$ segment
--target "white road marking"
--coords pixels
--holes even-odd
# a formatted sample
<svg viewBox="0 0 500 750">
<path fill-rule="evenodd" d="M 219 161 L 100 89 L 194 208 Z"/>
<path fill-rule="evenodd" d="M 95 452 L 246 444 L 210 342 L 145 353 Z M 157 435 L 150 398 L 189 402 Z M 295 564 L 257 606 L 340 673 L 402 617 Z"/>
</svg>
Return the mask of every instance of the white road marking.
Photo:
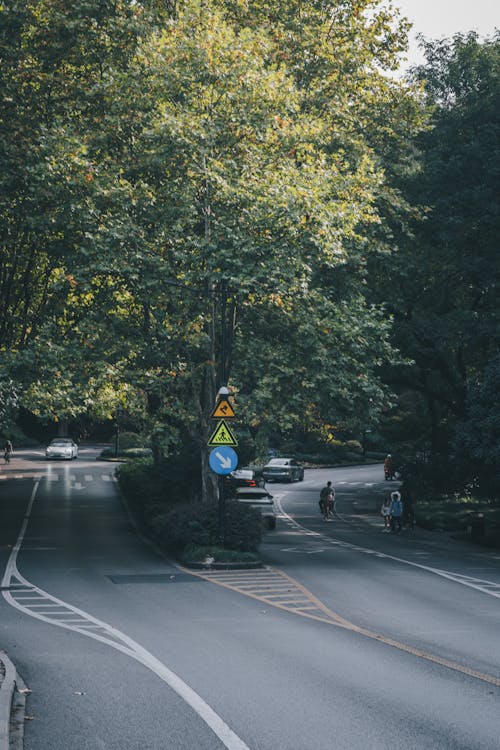
<svg viewBox="0 0 500 750">
<path fill-rule="evenodd" d="M 384 558 L 417 568 L 476 590 L 480 592 L 494 597 L 500 599 L 500 583 L 479 579 L 474 577 L 440 569 L 373 550 L 339 540 L 331 539 L 318 532 L 313 532 L 300 524 L 285 512 L 281 504 L 283 494 L 275 498 L 279 511 L 287 520 L 289 525 L 310 535 L 314 535 L 324 543 L 368 554 L 375 555 L 380 558 Z"/>
<path fill-rule="evenodd" d="M 93 475 L 87 475 L 89 474 L 85 475 L 84 476 L 84 480 L 87 482 L 93 481 L 94 478 Z"/>
<path fill-rule="evenodd" d="M 135 641 L 120 631 L 86 612 L 63 601 L 32 584 L 22 576 L 17 567 L 17 557 L 23 543 L 35 499 L 40 482 L 36 482 L 33 488 L 28 507 L 16 543 L 11 551 L 1 583 L 3 598 L 12 606 L 25 614 L 58 627 L 64 628 L 101 642 L 127 655 L 142 664 L 155 674 L 182 698 L 208 726 L 228 750 L 251 750 L 243 741 L 204 700 L 175 673 Z M 18 595 L 24 593 L 34 597 L 38 604 L 24 604 L 24 597 Z M 56 606 L 60 611 L 54 613 L 39 611 Z M 64 620 L 53 617 L 60 614 L 65 614 L 71 617 Z"/>
</svg>

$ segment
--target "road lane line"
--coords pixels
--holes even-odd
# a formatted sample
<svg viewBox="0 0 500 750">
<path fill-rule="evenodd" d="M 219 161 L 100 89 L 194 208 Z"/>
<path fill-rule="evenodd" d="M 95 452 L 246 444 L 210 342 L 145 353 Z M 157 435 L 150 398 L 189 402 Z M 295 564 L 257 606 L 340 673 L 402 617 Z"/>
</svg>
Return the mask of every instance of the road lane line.
<svg viewBox="0 0 500 750">
<path fill-rule="evenodd" d="M 365 554 L 375 555 L 379 558 L 385 558 L 406 565 L 417 568 L 476 590 L 487 595 L 500 599 L 500 583 L 484 580 L 452 572 L 429 566 L 382 552 L 374 550 L 340 540 L 331 538 L 319 532 L 314 532 L 303 526 L 290 516 L 284 510 L 281 505 L 281 496 L 277 501 L 279 510 L 288 521 L 295 528 L 304 532 L 309 535 L 313 535 L 332 546 L 336 546 Z"/>
<path fill-rule="evenodd" d="M 10 554 L 0 586 L 2 594 L 7 603 L 23 613 L 52 625 L 63 628 L 98 641 L 119 651 L 140 663 L 156 675 L 189 705 L 219 739 L 228 750 L 251 750 L 244 742 L 204 700 L 201 696 L 197 693 L 175 673 L 138 643 L 120 631 L 82 610 L 54 597 L 25 579 L 17 568 L 17 557 L 23 542 L 40 482 L 36 482 L 33 488 L 26 513 L 16 542 Z M 68 620 L 52 619 L 49 614 L 37 610 L 41 605 L 24 605 L 12 595 L 23 591 L 37 592 L 47 603 L 45 607 L 59 605 L 63 613 L 79 617 L 76 624 L 70 624 Z"/>
</svg>

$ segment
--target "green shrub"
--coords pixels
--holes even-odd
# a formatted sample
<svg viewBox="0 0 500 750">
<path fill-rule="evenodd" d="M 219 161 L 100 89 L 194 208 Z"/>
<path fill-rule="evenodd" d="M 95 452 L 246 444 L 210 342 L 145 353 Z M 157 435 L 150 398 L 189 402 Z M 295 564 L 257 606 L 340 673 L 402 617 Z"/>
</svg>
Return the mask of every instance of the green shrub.
<svg viewBox="0 0 500 750">
<path fill-rule="evenodd" d="M 155 466 L 151 458 L 145 457 L 121 464 L 116 473 L 119 484 L 137 521 L 147 535 L 154 539 L 159 546 L 169 554 L 180 558 L 188 545 L 193 544 L 200 547 L 217 546 L 219 542 L 218 529 L 218 505 L 209 505 L 188 498 L 199 497 L 199 472 L 193 472 L 186 457 L 180 461 L 176 456 L 159 466 Z M 254 552 L 260 543 L 262 531 L 262 521 L 260 512 L 229 500 L 225 502 L 225 547 L 240 552 Z"/>
<path fill-rule="evenodd" d="M 122 451 L 133 448 L 146 448 L 149 444 L 149 439 L 142 436 L 137 433 L 129 431 L 124 431 L 119 433 L 118 440 L 119 450 Z"/>
<path fill-rule="evenodd" d="M 160 546 L 175 557 L 182 557 L 188 545 L 203 547 L 215 546 L 219 545 L 218 528 L 218 506 L 198 503 L 179 504 L 149 519 L 148 526 L 151 534 Z M 244 506 L 236 502 L 226 500 L 224 521 L 225 531 L 225 547 L 239 552 L 255 552 L 261 540 L 262 528 L 262 520 L 259 511 Z"/>
<path fill-rule="evenodd" d="M 152 456 L 152 450 L 149 448 L 129 448 L 123 450 L 120 455 L 124 457 L 133 458 L 143 458 Z"/>
</svg>

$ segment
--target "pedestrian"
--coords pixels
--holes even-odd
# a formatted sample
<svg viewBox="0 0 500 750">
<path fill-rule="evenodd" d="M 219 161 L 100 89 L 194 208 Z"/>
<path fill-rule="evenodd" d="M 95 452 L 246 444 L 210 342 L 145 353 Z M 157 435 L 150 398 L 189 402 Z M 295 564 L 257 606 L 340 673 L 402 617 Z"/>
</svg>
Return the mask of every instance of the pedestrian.
<svg viewBox="0 0 500 750">
<path fill-rule="evenodd" d="M 394 532 L 397 530 L 398 534 L 400 532 L 402 527 L 401 523 L 403 511 L 403 508 L 400 494 L 397 490 L 391 493 L 391 503 L 390 507 L 391 523 L 391 531 Z"/>
<path fill-rule="evenodd" d="M 333 487 L 332 482 L 329 480 L 325 486 L 321 489 L 320 494 L 319 506 L 325 522 L 327 521 L 329 516 L 333 516 L 333 511 L 335 495 L 335 491 Z"/>
<path fill-rule="evenodd" d="M 384 521 L 384 527 L 382 531 L 388 533 L 391 529 L 391 499 L 389 495 L 385 495 L 383 502 L 380 512 L 382 517 Z"/>
</svg>

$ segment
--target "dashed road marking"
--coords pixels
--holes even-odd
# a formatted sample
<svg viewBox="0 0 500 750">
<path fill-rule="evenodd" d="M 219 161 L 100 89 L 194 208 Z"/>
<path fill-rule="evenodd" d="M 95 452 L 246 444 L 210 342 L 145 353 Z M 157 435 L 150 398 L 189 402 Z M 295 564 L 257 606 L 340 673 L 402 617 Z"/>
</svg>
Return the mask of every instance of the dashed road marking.
<svg viewBox="0 0 500 750">
<path fill-rule="evenodd" d="M 316 537 L 321 543 L 355 551 L 367 555 L 372 555 L 382 559 L 383 558 L 416 568 L 468 587 L 480 592 L 500 599 L 500 583 L 485 580 L 433 567 L 417 562 L 367 548 L 337 539 L 333 539 L 319 532 L 312 531 L 303 526 L 285 512 L 281 504 L 283 494 L 275 498 L 281 518 L 286 521 L 287 525 L 308 535 Z"/>
</svg>

